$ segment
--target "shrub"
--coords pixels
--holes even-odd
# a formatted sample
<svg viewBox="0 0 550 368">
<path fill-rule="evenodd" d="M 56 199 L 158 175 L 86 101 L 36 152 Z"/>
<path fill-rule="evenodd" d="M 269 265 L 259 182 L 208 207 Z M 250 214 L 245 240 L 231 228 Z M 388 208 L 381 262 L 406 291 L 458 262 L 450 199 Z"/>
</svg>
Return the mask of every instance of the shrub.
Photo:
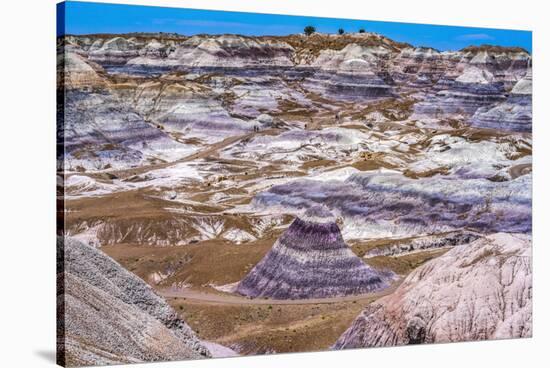
<svg viewBox="0 0 550 368">
<path fill-rule="evenodd" d="M 308 36 L 312 34 L 316 31 L 315 27 L 314 27 L 310 25 L 309 25 L 305 27 L 304 30 L 305 35 Z"/>
</svg>

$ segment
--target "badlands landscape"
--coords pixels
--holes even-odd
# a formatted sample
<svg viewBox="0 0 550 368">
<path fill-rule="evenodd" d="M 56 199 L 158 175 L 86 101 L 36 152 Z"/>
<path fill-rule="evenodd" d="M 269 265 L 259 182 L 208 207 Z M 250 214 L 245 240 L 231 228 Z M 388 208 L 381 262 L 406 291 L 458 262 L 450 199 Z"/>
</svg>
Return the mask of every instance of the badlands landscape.
<svg viewBox="0 0 550 368">
<path fill-rule="evenodd" d="M 531 54 L 520 48 L 473 46 L 457 51 L 440 51 L 396 42 L 379 34 L 363 33 L 247 37 L 236 35 L 201 35 L 189 37 L 168 33 L 102 34 L 58 37 L 58 279 L 60 363 L 71 365 L 104 364 L 492 339 L 531 337 L 531 245 L 532 159 Z"/>
</svg>

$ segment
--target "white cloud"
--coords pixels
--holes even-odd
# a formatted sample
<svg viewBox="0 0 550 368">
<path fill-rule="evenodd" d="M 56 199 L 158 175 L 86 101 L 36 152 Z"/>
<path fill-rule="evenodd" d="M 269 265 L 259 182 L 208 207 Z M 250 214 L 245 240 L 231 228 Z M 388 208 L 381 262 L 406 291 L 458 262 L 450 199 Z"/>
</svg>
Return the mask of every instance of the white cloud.
<svg viewBox="0 0 550 368">
<path fill-rule="evenodd" d="M 478 33 L 474 34 L 464 34 L 456 37 L 455 40 L 462 41 L 466 41 L 485 40 L 494 40 L 494 37 L 484 33 Z"/>
</svg>

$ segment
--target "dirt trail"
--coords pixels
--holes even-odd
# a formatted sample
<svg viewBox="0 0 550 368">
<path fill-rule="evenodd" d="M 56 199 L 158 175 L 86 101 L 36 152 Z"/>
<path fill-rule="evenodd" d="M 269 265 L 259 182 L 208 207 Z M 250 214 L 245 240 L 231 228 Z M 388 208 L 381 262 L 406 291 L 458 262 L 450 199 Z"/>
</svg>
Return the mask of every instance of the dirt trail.
<svg viewBox="0 0 550 368">
<path fill-rule="evenodd" d="M 321 304 L 327 304 L 365 300 L 375 300 L 381 297 L 392 293 L 401 283 L 403 279 L 399 279 L 388 288 L 379 292 L 357 295 L 344 296 L 331 298 L 319 298 L 305 299 L 287 300 L 265 299 L 252 299 L 230 294 L 219 294 L 209 293 L 188 289 L 174 289 L 166 288 L 156 289 L 157 294 L 166 298 L 185 298 L 186 300 L 210 304 L 249 305 L 298 305 Z"/>
</svg>

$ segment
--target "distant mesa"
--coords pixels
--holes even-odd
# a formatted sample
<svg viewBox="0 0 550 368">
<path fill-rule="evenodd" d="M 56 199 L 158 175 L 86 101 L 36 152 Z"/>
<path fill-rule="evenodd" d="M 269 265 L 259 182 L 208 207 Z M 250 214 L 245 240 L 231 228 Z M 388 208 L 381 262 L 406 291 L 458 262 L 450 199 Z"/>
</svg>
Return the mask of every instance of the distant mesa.
<svg viewBox="0 0 550 368">
<path fill-rule="evenodd" d="M 380 290 L 389 286 L 394 275 L 390 272 L 380 272 L 371 268 L 355 255 L 345 243 L 332 213 L 324 207 L 316 206 L 307 210 L 304 215 L 296 219 L 277 241 L 269 252 L 237 286 L 236 293 L 253 298 L 264 297 L 278 299 L 294 299 L 325 298 L 366 293 Z"/>
</svg>

